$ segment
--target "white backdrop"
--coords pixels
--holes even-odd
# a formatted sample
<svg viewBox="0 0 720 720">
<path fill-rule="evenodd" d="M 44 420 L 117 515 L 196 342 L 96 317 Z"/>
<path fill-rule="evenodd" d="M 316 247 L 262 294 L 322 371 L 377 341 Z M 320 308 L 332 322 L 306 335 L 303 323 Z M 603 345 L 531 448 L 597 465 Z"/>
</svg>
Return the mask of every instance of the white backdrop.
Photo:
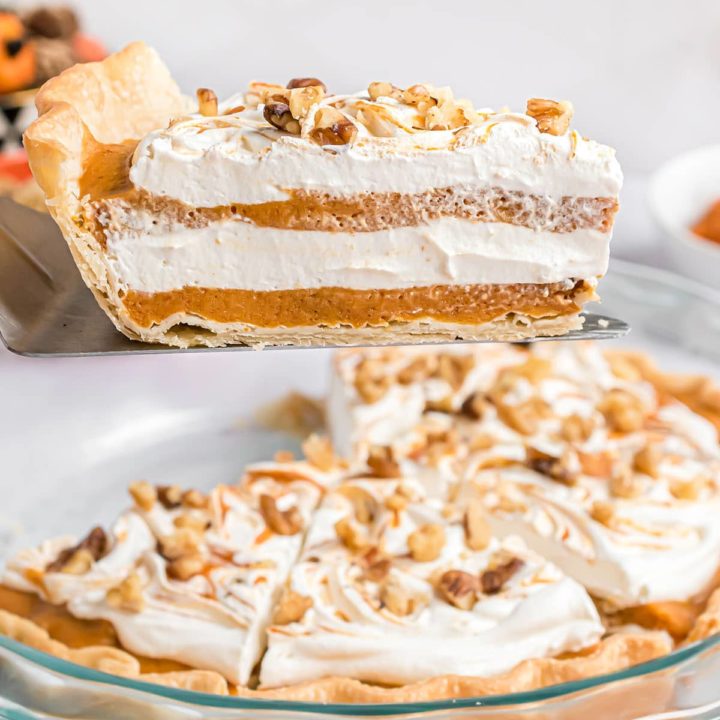
<svg viewBox="0 0 720 720">
<path fill-rule="evenodd" d="M 571 99 L 576 105 L 576 127 L 583 133 L 615 146 L 626 171 L 644 173 L 679 151 L 709 142 L 720 142 L 720 0 L 554 0 L 546 4 L 533 0 L 202 0 L 77 0 L 74 4 L 82 11 L 87 28 L 115 49 L 134 39 L 145 39 L 161 52 L 186 91 L 206 84 L 227 95 L 253 78 L 284 82 L 292 76 L 315 75 L 340 92 L 360 88 L 372 80 L 386 79 L 400 85 L 423 81 L 453 85 L 457 93 L 471 97 L 478 105 L 523 107 L 529 95 Z"/>
</svg>

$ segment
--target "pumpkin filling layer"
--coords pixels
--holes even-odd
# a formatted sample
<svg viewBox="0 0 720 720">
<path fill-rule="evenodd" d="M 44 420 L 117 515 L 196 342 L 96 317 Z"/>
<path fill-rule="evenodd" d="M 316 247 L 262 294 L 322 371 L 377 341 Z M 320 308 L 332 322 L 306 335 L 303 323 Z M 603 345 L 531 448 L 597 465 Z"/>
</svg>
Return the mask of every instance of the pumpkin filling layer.
<svg viewBox="0 0 720 720">
<path fill-rule="evenodd" d="M 593 289 L 586 281 L 580 281 L 568 288 L 566 283 L 453 286 L 435 286 L 393 290 L 358 290 L 335 287 L 261 292 L 249 290 L 186 287 L 180 290 L 152 293 L 128 291 L 123 299 L 124 308 L 134 322 L 143 327 L 159 324 L 177 314 L 189 314 L 220 323 L 240 323 L 271 328 L 322 325 L 331 327 L 344 326 L 356 327 L 385 326 L 399 322 L 426 321 L 465 324 L 483 324 L 512 313 L 538 318 L 553 317 L 577 313 L 583 303 L 593 298 Z"/>
</svg>

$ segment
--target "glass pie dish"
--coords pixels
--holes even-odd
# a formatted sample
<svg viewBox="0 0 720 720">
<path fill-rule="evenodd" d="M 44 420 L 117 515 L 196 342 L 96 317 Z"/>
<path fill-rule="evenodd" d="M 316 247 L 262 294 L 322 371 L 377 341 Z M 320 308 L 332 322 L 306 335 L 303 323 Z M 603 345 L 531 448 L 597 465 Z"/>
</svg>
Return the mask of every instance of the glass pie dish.
<svg viewBox="0 0 720 720">
<path fill-rule="evenodd" d="M 242 465 L 294 444 L 286 435 L 254 427 L 250 418 L 269 387 L 276 393 L 294 385 L 297 390 L 315 392 L 323 388 L 327 355 L 313 352 L 286 355 L 277 362 L 253 354 L 240 363 L 228 357 L 162 359 L 148 358 L 131 372 L 117 361 L 71 361 L 54 367 L 55 381 L 68 379 L 64 398 L 29 395 L 23 413 L 43 410 L 47 414 L 31 426 L 24 414 L 13 423 L 21 429 L 36 428 L 30 440 L 10 433 L 1 440 L 9 478 L 23 471 L 22 482 L 35 488 L 34 496 L 9 497 L 0 517 L 0 556 L 5 557 L 15 550 L 56 532 L 77 529 L 91 520 L 104 522 L 131 480 L 142 478 L 208 487 L 220 481 L 232 481 Z M 618 673 L 511 695 L 391 705 L 327 705 L 203 695 L 108 675 L 54 658 L 0 636 L 0 717 L 15 718 L 171 718 L 348 717 L 352 716 L 520 718 L 576 717 L 583 713 L 594 718 L 716 718 L 720 713 L 720 636 L 716 635 L 654 661 Z M 720 326 L 716 316 L 720 301 L 712 292 L 668 274 L 616 261 L 603 285 L 604 310 L 628 318 L 634 333 L 624 343 L 653 353 L 661 364 L 671 370 L 720 376 Z M 17 366 L 15 393 L 21 393 L 23 383 L 36 381 L 26 361 Z M 23 438 L 25 458 L 9 445 Z M 115 371 L 109 388 L 108 371 Z"/>
</svg>

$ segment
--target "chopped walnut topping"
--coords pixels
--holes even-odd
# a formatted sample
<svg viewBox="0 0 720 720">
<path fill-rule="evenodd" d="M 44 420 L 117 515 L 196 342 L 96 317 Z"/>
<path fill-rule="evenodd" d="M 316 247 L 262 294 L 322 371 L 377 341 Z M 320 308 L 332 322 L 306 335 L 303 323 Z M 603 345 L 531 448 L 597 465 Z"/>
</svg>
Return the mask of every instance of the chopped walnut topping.
<svg viewBox="0 0 720 720">
<path fill-rule="evenodd" d="M 130 484 L 129 491 L 137 507 L 144 511 L 150 511 L 157 499 L 157 492 L 154 486 L 144 480 Z"/>
<path fill-rule="evenodd" d="M 348 499 L 352 505 L 355 519 L 362 524 L 366 525 L 371 524 L 377 515 L 378 511 L 378 503 L 372 495 L 365 489 L 357 485 L 349 484 L 340 487 L 338 492 Z"/>
<path fill-rule="evenodd" d="M 304 78 L 292 78 L 287 84 L 287 89 L 294 89 L 312 87 L 319 87 L 324 95 L 327 91 L 327 87 L 321 80 L 311 77 L 306 77 Z"/>
<path fill-rule="evenodd" d="M 303 618 L 305 614 L 313 605 L 311 598 L 288 589 L 283 595 L 275 611 L 272 621 L 274 625 L 286 625 L 298 622 Z"/>
<path fill-rule="evenodd" d="M 289 105 L 284 102 L 278 101 L 272 101 L 265 104 L 263 111 L 263 116 L 267 122 L 279 129 L 294 135 L 299 135 L 301 131 L 301 126 L 299 120 L 295 118 L 291 112 Z"/>
<path fill-rule="evenodd" d="M 387 497 L 384 504 L 387 509 L 393 512 L 401 512 L 408 506 L 408 499 L 402 494 L 396 491 L 391 495 Z"/>
<path fill-rule="evenodd" d="M 614 431 L 624 433 L 636 432 L 643 427 L 645 420 L 645 411 L 641 400 L 633 394 L 621 389 L 611 389 L 604 397 L 599 404 L 598 408 L 605 418 L 610 428 Z"/>
<path fill-rule="evenodd" d="M 430 130 L 451 130 L 460 128 L 469 125 L 471 121 L 463 107 L 451 102 L 428 108 L 425 117 L 425 129 Z"/>
<path fill-rule="evenodd" d="M 574 414 L 563 418 L 561 429 L 561 435 L 564 440 L 571 443 L 581 443 L 587 441 L 591 435 L 594 429 L 594 422 L 592 418 Z"/>
<path fill-rule="evenodd" d="M 577 483 L 579 466 L 577 469 L 572 466 L 572 455 L 566 450 L 561 457 L 556 457 L 548 454 L 532 446 L 528 446 L 526 450 L 526 462 L 529 468 L 556 481 L 569 485 L 573 485 Z"/>
<path fill-rule="evenodd" d="M 463 355 L 441 354 L 438 358 L 438 363 L 437 376 L 448 383 L 454 392 L 459 390 L 464 383 L 467 376 L 475 366 L 475 358 L 471 355 Z"/>
<path fill-rule="evenodd" d="M 617 459 L 614 453 L 606 450 L 594 453 L 590 453 L 578 452 L 577 456 L 583 473 L 592 477 L 601 477 L 608 478 L 612 476 L 613 470 Z"/>
<path fill-rule="evenodd" d="M 321 101 L 324 95 L 323 89 L 319 86 L 307 86 L 290 90 L 288 105 L 292 116 L 298 120 L 304 119 L 308 114 L 311 107 Z"/>
<path fill-rule="evenodd" d="M 501 421 L 520 434 L 528 436 L 534 434 L 538 429 L 541 420 L 547 414 L 548 408 L 547 404 L 540 397 L 535 397 L 521 404 L 515 405 L 510 405 L 503 402 L 496 403 L 497 412 Z"/>
<path fill-rule="evenodd" d="M 260 511 L 266 523 L 270 530 L 279 535 L 294 535 L 302 529 L 303 523 L 302 517 L 298 508 L 294 506 L 282 511 L 277 506 L 276 500 L 273 496 L 266 494 L 260 495 Z"/>
<path fill-rule="evenodd" d="M 476 576 L 466 572 L 458 570 L 449 570 L 442 575 L 439 581 L 437 588 L 439 593 L 444 600 L 450 604 L 462 610 L 470 610 L 474 606 L 479 588 L 479 581 Z"/>
<path fill-rule="evenodd" d="M 195 489 L 185 491 L 182 495 L 182 505 L 189 508 L 198 509 L 206 508 L 208 504 L 208 498 L 199 491 Z"/>
<path fill-rule="evenodd" d="M 424 408 L 424 412 L 434 412 L 448 414 L 452 414 L 454 411 L 454 404 L 452 395 L 448 395 L 436 400 L 427 400 Z"/>
<path fill-rule="evenodd" d="M 606 359 L 613 374 L 620 379 L 635 382 L 642 380 L 642 375 L 636 366 L 626 357 L 613 353 L 607 353 Z"/>
<path fill-rule="evenodd" d="M 249 106 L 254 107 L 260 104 L 265 104 L 271 99 L 275 98 L 286 102 L 288 98 L 287 88 L 282 86 L 283 85 L 258 82 L 254 82 L 250 84 L 248 91 L 245 96 L 245 101 Z"/>
<path fill-rule="evenodd" d="M 398 372 L 397 379 L 399 383 L 405 385 L 423 381 L 437 372 L 438 364 L 438 360 L 436 355 L 422 355 L 415 358 L 407 365 Z"/>
<path fill-rule="evenodd" d="M 393 383 L 392 378 L 386 375 L 384 366 L 382 362 L 378 360 L 368 358 L 361 361 L 358 365 L 356 369 L 354 384 L 356 390 L 364 402 L 369 403 L 374 403 L 383 398 Z"/>
<path fill-rule="evenodd" d="M 356 116 L 356 120 L 364 125 L 373 136 L 378 137 L 393 137 L 398 129 L 398 122 L 388 110 L 381 106 L 358 103 L 359 109 Z"/>
<path fill-rule="evenodd" d="M 179 486 L 175 485 L 169 486 L 157 486 L 157 498 L 164 508 L 169 510 L 177 508 L 182 504 L 183 496 L 183 491 Z"/>
<path fill-rule="evenodd" d="M 572 104 L 568 101 L 558 101 L 536 98 L 528 99 L 526 113 L 537 121 L 537 125 L 540 132 L 557 136 L 565 134 L 569 128 L 573 116 L 574 110 Z"/>
<path fill-rule="evenodd" d="M 485 433 L 481 433 L 472 437 L 470 441 L 469 448 L 471 452 L 487 450 L 495 446 L 496 442 L 492 435 Z"/>
<path fill-rule="evenodd" d="M 397 616 L 406 616 L 414 612 L 416 605 L 416 599 L 411 593 L 390 577 L 387 582 L 382 585 L 380 592 L 380 599 L 384 607 L 388 609 L 391 613 Z"/>
<path fill-rule="evenodd" d="M 488 523 L 484 506 L 482 501 L 478 498 L 473 498 L 470 502 L 465 513 L 463 522 L 464 526 L 466 543 L 470 549 L 477 551 L 485 549 L 488 545 L 492 536 L 492 532 Z"/>
<path fill-rule="evenodd" d="M 371 100 L 375 101 L 382 97 L 386 97 L 394 99 L 398 101 L 402 101 L 403 92 L 401 89 L 387 82 L 372 82 L 368 87 L 368 93 Z"/>
<path fill-rule="evenodd" d="M 659 468 L 662 458 L 662 454 L 659 447 L 655 444 L 648 442 L 640 451 L 636 453 L 633 460 L 634 468 L 637 471 L 645 474 L 653 478 L 659 477 Z"/>
<path fill-rule="evenodd" d="M 460 414 L 474 420 L 481 420 L 484 416 L 489 405 L 488 401 L 483 394 L 479 392 L 475 392 L 466 398 L 462 404 L 460 410 Z"/>
<path fill-rule="evenodd" d="M 329 106 L 319 108 L 314 119 L 314 126 L 309 135 L 310 139 L 320 145 L 345 145 L 351 143 L 357 135 L 357 127 L 337 109 Z"/>
<path fill-rule="evenodd" d="M 77 544 L 60 552 L 57 558 L 46 566 L 46 572 L 62 572 L 70 574 L 83 574 L 89 570 L 93 563 L 101 559 L 108 552 L 109 546 L 107 535 L 101 527 L 96 526 Z"/>
<path fill-rule="evenodd" d="M 365 535 L 360 532 L 352 521 L 347 517 L 341 519 L 335 523 L 334 527 L 337 535 L 342 544 L 352 551 L 357 551 L 365 549 L 368 545 L 368 541 Z"/>
<path fill-rule="evenodd" d="M 201 88 L 197 90 L 197 96 L 199 109 L 199 113 L 204 116 L 218 116 L 218 100 L 216 94 L 211 89 L 205 88 Z"/>
<path fill-rule="evenodd" d="M 392 566 L 392 560 L 381 552 L 377 547 L 371 547 L 360 557 L 360 564 L 363 570 L 363 575 L 364 579 L 374 582 L 382 582 L 388 575 Z"/>
<path fill-rule="evenodd" d="M 445 544 L 445 531 L 441 525 L 432 523 L 423 525 L 408 536 L 407 542 L 410 553 L 413 559 L 419 562 L 429 562 L 437 559 L 440 555 Z"/>
<path fill-rule="evenodd" d="M 173 559 L 167 565 L 167 573 L 170 578 L 181 581 L 186 581 L 203 571 L 206 563 L 202 554 L 198 552 L 192 552 Z"/>
<path fill-rule="evenodd" d="M 334 453 L 330 440 L 326 437 L 312 434 L 302 443 L 302 449 L 305 456 L 310 463 L 319 469 L 326 472 L 332 470 L 337 464 L 337 459 Z"/>
<path fill-rule="evenodd" d="M 611 494 L 615 497 L 627 499 L 635 498 L 641 495 L 643 491 L 643 483 L 634 473 L 632 469 L 626 465 L 622 464 L 616 466 L 611 476 L 609 485 Z"/>
<path fill-rule="evenodd" d="M 420 114 L 424 115 L 429 109 L 437 104 L 437 100 L 432 97 L 429 88 L 423 84 L 416 84 L 406 89 L 402 94 L 402 102 L 409 105 L 415 106 Z"/>
<path fill-rule="evenodd" d="M 109 590 L 106 594 L 106 600 L 109 605 L 114 608 L 133 613 L 139 613 L 144 609 L 145 603 L 142 591 L 142 582 L 138 573 L 132 572 L 117 586 Z"/>
<path fill-rule="evenodd" d="M 204 533 L 208 528 L 210 524 L 209 518 L 193 513 L 183 513 L 173 518 L 173 525 L 177 528 L 186 528 L 198 534 Z"/>
<path fill-rule="evenodd" d="M 524 561 L 514 557 L 494 568 L 484 571 L 480 577 L 480 583 L 481 589 L 484 594 L 496 594 L 500 592 L 511 577 L 517 573 L 524 565 Z"/>
<path fill-rule="evenodd" d="M 196 552 L 199 546 L 201 538 L 200 534 L 194 530 L 187 527 L 179 528 L 172 534 L 163 536 L 159 541 L 160 551 L 165 559 L 172 560 Z"/>
<path fill-rule="evenodd" d="M 676 498 L 682 500 L 694 501 L 698 500 L 702 492 L 705 483 L 702 478 L 698 477 L 685 481 L 676 480 L 670 484 L 670 493 Z"/>
<path fill-rule="evenodd" d="M 388 446 L 370 446 L 368 453 L 367 464 L 374 478 L 391 479 L 401 477 L 400 465 L 394 457 L 394 453 L 392 447 Z"/>
<path fill-rule="evenodd" d="M 615 518 L 615 512 L 612 504 L 604 501 L 595 501 L 590 509 L 590 515 L 593 520 L 607 527 L 611 526 Z"/>
</svg>

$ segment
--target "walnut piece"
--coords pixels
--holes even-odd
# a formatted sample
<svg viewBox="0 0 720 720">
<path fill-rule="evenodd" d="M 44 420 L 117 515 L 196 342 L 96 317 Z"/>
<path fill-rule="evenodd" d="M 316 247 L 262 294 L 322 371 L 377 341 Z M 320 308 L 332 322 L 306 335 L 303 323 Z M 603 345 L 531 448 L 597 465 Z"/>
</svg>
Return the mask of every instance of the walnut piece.
<svg viewBox="0 0 720 720">
<path fill-rule="evenodd" d="M 268 123 L 279 129 L 294 135 L 299 135 L 301 131 L 301 124 L 293 115 L 288 104 L 281 101 L 272 101 L 265 104 L 263 111 L 263 116 Z"/>
<path fill-rule="evenodd" d="M 445 544 L 445 531 L 441 525 L 432 523 L 428 523 L 421 526 L 409 535 L 407 539 L 408 548 L 413 559 L 419 562 L 429 562 L 437 559 L 440 555 Z"/>
<path fill-rule="evenodd" d="M 175 517 L 173 520 L 173 525 L 177 528 L 186 528 L 200 535 L 204 533 L 211 525 L 209 518 L 205 517 L 200 514 L 187 512 L 183 512 Z"/>
<path fill-rule="evenodd" d="M 260 495 L 260 511 L 266 523 L 270 530 L 279 535 L 288 536 L 297 534 L 302 529 L 303 523 L 302 517 L 298 508 L 294 506 L 282 511 L 277 507 L 277 503 L 274 497 L 267 494 Z"/>
<path fill-rule="evenodd" d="M 173 560 L 197 551 L 201 540 L 201 535 L 194 530 L 187 527 L 179 528 L 172 534 L 163 536 L 159 541 L 160 552 L 166 560 Z"/>
<path fill-rule="evenodd" d="M 701 494 L 705 483 L 700 476 L 690 480 L 676 480 L 670 483 L 670 492 L 676 499 L 691 501 L 697 501 Z"/>
<path fill-rule="evenodd" d="M 89 532 L 87 536 L 74 546 L 62 550 L 54 561 L 50 562 L 45 568 L 46 572 L 63 572 L 69 574 L 83 574 L 89 570 L 93 563 L 105 556 L 109 549 L 109 543 L 105 531 L 97 525 Z"/>
<path fill-rule="evenodd" d="M 609 486 L 611 494 L 615 497 L 627 499 L 635 498 L 641 495 L 643 491 L 643 482 L 636 476 L 631 468 L 624 463 L 615 467 L 611 476 Z"/>
<path fill-rule="evenodd" d="M 511 577 L 517 573 L 524 565 L 524 561 L 518 558 L 514 557 L 494 568 L 484 571 L 480 577 L 480 585 L 481 589 L 484 594 L 496 594 L 500 592 Z"/>
<path fill-rule="evenodd" d="M 197 552 L 191 552 L 173 559 L 167 564 L 167 575 L 175 580 L 186 581 L 203 571 L 207 562 L 201 553 Z"/>
<path fill-rule="evenodd" d="M 302 444 L 302 450 L 307 460 L 313 465 L 319 469 L 326 472 L 332 470 L 337 464 L 337 459 L 334 453 L 330 440 L 326 437 L 315 434 L 311 434 Z"/>
<path fill-rule="evenodd" d="M 357 135 L 358 130 L 354 123 L 335 108 L 327 106 L 319 108 L 314 117 L 314 126 L 309 135 L 310 139 L 320 145 L 346 145 L 352 142 Z"/>
<path fill-rule="evenodd" d="M 582 443 L 588 440 L 593 431 L 595 423 L 591 417 L 582 416 L 574 414 L 563 418 L 561 428 L 561 435 L 564 440 L 571 443 Z"/>
<path fill-rule="evenodd" d="M 615 511 L 613 506 L 611 503 L 604 501 L 595 501 L 590 508 L 590 517 L 597 522 L 607 527 L 611 527 L 615 518 Z"/>
<path fill-rule="evenodd" d="M 371 404 L 376 402 L 383 398 L 393 384 L 393 378 L 386 374 L 386 369 L 384 365 L 381 361 L 370 358 L 366 358 L 357 364 L 355 375 L 354 386 L 358 394 L 364 402 Z"/>
<path fill-rule="evenodd" d="M 157 486 L 157 496 L 159 501 L 165 509 L 172 510 L 181 506 L 183 498 L 183 491 L 178 485 L 172 485 L 168 486 Z"/>
<path fill-rule="evenodd" d="M 391 577 L 381 588 L 380 593 L 380 599 L 383 605 L 393 614 L 397 616 L 406 616 L 414 612 L 416 605 L 416 598 L 406 589 Z"/>
<path fill-rule="evenodd" d="M 529 468 L 558 482 L 568 485 L 576 485 L 578 477 L 576 469 L 572 467 L 571 456 L 567 450 L 561 457 L 556 457 L 548 454 L 532 446 L 528 446 L 526 450 L 526 463 Z"/>
<path fill-rule="evenodd" d="M 363 572 L 363 578 L 372 582 L 381 582 L 388 576 L 392 566 L 392 560 L 381 552 L 380 548 L 375 547 L 370 547 L 360 558 L 360 562 Z"/>
<path fill-rule="evenodd" d="M 211 89 L 205 88 L 201 88 L 197 90 L 197 94 L 199 113 L 204 116 L 218 116 L 218 100 L 216 94 Z"/>
<path fill-rule="evenodd" d="M 182 495 L 182 505 L 189 508 L 199 509 L 206 508 L 208 504 L 208 498 L 199 491 L 195 489 L 186 490 Z"/>
<path fill-rule="evenodd" d="M 659 468 L 662 458 L 662 454 L 659 447 L 655 444 L 648 442 L 640 451 L 635 454 L 633 461 L 634 469 L 653 478 L 658 478 L 660 473 Z"/>
<path fill-rule="evenodd" d="M 376 478 L 389 479 L 397 478 L 401 477 L 401 471 L 399 463 L 395 459 L 392 447 L 388 446 L 371 446 L 368 451 L 367 464 L 372 476 Z"/>
<path fill-rule="evenodd" d="M 367 525 L 371 524 L 377 516 L 378 510 L 378 503 L 372 495 L 362 487 L 354 484 L 347 484 L 339 487 L 338 492 L 348 499 L 352 505 L 355 519 L 362 524 Z"/>
<path fill-rule="evenodd" d="M 334 526 L 338 538 L 345 547 L 354 552 L 362 550 L 368 547 L 369 542 L 366 536 L 358 530 L 354 523 L 349 518 L 345 517 L 337 521 Z"/>
<path fill-rule="evenodd" d="M 537 122 L 537 126 L 540 132 L 557 136 L 565 134 L 568 130 L 575 110 L 569 101 L 558 101 L 536 98 L 532 98 L 528 100 L 526 114 L 534 118 Z"/>
<path fill-rule="evenodd" d="M 641 400 L 636 396 L 624 390 L 616 388 L 608 391 L 597 407 L 603 415 L 611 430 L 622 433 L 629 433 L 639 431 L 643 427 L 645 420 L 645 410 Z"/>
<path fill-rule="evenodd" d="M 289 94 L 288 105 L 291 113 L 294 118 L 298 120 L 304 119 L 308 114 L 311 107 L 321 101 L 324 95 L 323 89 L 319 86 L 306 86 L 290 90 Z"/>
<path fill-rule="evenodd" d="M 387 82 L 372 82 L 368 87 L 368 93 L 371 100 L 375 101 L 382 97 L 386 97 L 394 99 L 398 101 L 402 101 L 403 92 L 401 89 Z"/>
<path fill-rule="evenodd" d="M 485 416 L 489 403 L 482 392 L 475 392 L 468 396 L 463 402 L 460 408 L 460 414 L 474 420 L 480 420 Z"/>
<path fill-rule="evenodd" d="M 415 358 L 398 372 L 397 379 L 400 384 L 406 385 L 422 381 L 433 375 L 437 371 L 438 365 L 438 360 L 436 355 L 422 355 Z"/>
<path fill-rule="evenodd" d="M 479 580 L 476 576 L 466 572 L 458 570 L 449 570 L 444 573 L 439 580 L 437 588 L 440 595 L 448 603 L 462 610 L 470 610 L 474 606 L 479 588 Z"/>
<path fill-rule="evenodd" d="M 307 611 L 312 607 L 313 603 L 311 598 L 300 594 L 288 588 L 283 595 L 275 611 L 272 621 L 274 625 L 286 625 L 298 622 L 302 619 Z"/>
<path fill-rule="evenodd" d="M 485 549 L 488 545 L 492 536 L 492 532 L 486 517 L 485 509 L 482 501 L 478 498 L 473 498 L 469 503 L 463 519 L 466 543 L 469 548 L 473 550 L 478 551 Z"/>
<path fill-rule="evenodd" d="M 319 87 L 324 95 L 327 91 L 327 87 L 321 80 L 311 77 L 305 77 L 303 78 L 292 78 L 287 84 L 287 89 L 294 89 L 312 87 Z"/>
<path fill-rule="evenodd" d="M 471 355 L 456 355 L 444 353 L 438 356 L 438 366 L 436 376 L 447 382 L 453 391 L 457 391 L 461 388 L 470 372 L 475 366 L 475 358 Z"/>
<path fill-rule="evenodd" d="M 117 586 L 109 590 L 106 594 L 106 600 L 109 605 L 114 608 L 133 613 L 139 613 L 144 609 L 145 603 L 142 591 L 142 582 L 138 573 L 132 572 Z"/>
<path fill-rule="evenodd" d="M 157 492 L 155 487 L 146 481 L 139 481 L 129 485 L 129 492 L 136 506 L 143 511 L 150 511 L 154 505 L 157 499 Z"/>
</svg>

